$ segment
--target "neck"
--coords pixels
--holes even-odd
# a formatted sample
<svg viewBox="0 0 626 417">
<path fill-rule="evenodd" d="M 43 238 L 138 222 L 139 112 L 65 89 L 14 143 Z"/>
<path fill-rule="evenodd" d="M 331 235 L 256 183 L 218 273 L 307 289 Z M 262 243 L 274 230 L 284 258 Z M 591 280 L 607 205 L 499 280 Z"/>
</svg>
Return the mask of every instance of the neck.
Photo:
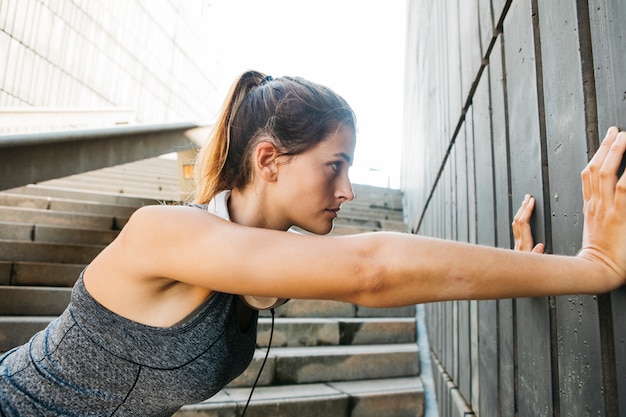
<svg viewBox="0 0 626 417">
<path fill-rule="evenodd" d="M 231 221 L 241 225 L 252 227 L 281 230 L 286 231 L 290 226 L 279 222 L 272 210 L 271 205 L 266 201 L 264 192 L 254 187 L 249 186 L 242 189 L 236 188 L 232 190 L 230 198 L 227 204 Z"/>
</svg>

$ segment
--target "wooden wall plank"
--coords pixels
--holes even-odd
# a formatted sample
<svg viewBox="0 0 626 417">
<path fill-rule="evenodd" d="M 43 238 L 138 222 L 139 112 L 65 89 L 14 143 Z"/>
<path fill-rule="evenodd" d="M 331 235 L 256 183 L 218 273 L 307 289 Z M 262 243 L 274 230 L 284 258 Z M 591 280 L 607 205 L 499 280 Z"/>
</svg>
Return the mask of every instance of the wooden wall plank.
<svg viewBox="0 0 626 417">
<path fill-rule="evenodd" d="M 471 322 L 470 301 L 457 301 L 458 315 L 458 338 L 459 350 L 458 354 L 459 358 L 458 376 L 455 380 L 463 397 L 470 401 L 472 392 L 471 387 L 471 380 L 473 370 L 471 366 L 471 356 L 472 352 L 471 339 Z"/>
<path fill-rule="evenodd" d="M 498 22 L 503 21 L 505 17 L 511 2 L 511 0 L 491 0 L 494 18 L 494 22 L 497 24 Z"/>
<path fill-rule="evenodd" d="M 499 373 L 499 412 L 498 416 L 503 417 L 510 417 L 517 416 L 517 364 L 516 360 L 517 354 L 517 325 L 516 300 L 500 300 L 497 302 L 498 314 L 498 355 L 499 365 L 498 369 Z"/>
<path fill-rule="evenodd" d="M 589 13 L 591 32 L 596 96 L 598 135 L 602 138 L 609 126 L 615 125 L 626 131 L 626 57 L 624 50 L 624 41 L 626 37 L 626 3 L 622 0 L 589 0 Z M 620 416 L 626 413 L 626 345 L 626 287 L 622 287 L 609 295 L 600 297 L 603 302 L 600 321 L 600 331 L 605 344 L 603 352 L 606 384 L 613 387 L 607 394 L 607 412 Z M 594 146 L 589 152 L 596 151 Z M 614 342 L 609 346 L 612 338 Z"/>
<path fill-rule="evenodd" d="M 467 188 L 467 211 L 468 235 L 467 242 L 472 243 L 476 243 L 477 226 L 477 222 L 476 205 L 477 207 L 476 174 L 475 170 L 476 160 L 474 130 L 473 105 L 470 105 L 467 110 L 466 116 L 464 120 L 464 125 L 466 149 L 466 158 L 467 172 L 466 176 Z"/>
<path fill-rule="evenodd" d="M 472 106 L 472 114 L 474 137 L 476 188 L 475 186 L 476 216 L 476 243 L 486 245 L 495 246 L 496 241 L 495 218 L 494 173 L 492 137 L 490 85 L 489 72 L 487 71 L 478 83 Z M 498 345 L 498 326 L 497 301 L 480 301 L 477 306 L 477 327 L 473 332 L 477 338 L 477 365 L 475 374 L 477 378 L 478 392 L 473 388 L 472 402 L 475 406 L 479 415 L 494 416 L 499 414 L 498 406 L 499 402 Z M 508 201 L 507 192 L 502 196 Z"/>
<path fill-rule="evenodd" d="M 543 98 L 546 110 L 545 117 L 552 218 L 552 251 L 557 254 L 574 255 L 580 250 L 583 223 L 580 172 L 586 164 L 586 132 L 582 74 L 580 70 L 572 71 L 581 68 L 576 7 L 575 3 L 561 0 L 549 3 L 538 2 L 538 17 L 541 41 L 543 88 Z M 598 320 L 598 308 L 595 297 L 584 296 L 556 297 L 557 340 L 552 341 L 558 343 L 559 408 L 562 415 L 606 415 L 603 393 L 602 361 Z"/>
<path fill-rule="evenodd" d="M 448 107 L 446 110 L 449 116 L 449 130 L 451 139 L 458 121 L 462 119 L 464 99 L 461 94 L 462 90 L 461 78 L 460 31 L 459 1 L 463 0 L 444 0 L 443 4 L 445 8 L 442 15 L 442 19 L 446 29 L 446 47 L 445 51 L 446 57 L 446 70 L 448 74 L 446 78 L 448 83 Z"/>
<path fill-rule="evenodd" d="M 468 215 L 468 242 L 473 243 L 477 243 L 477 192 L 476 187 L 477 183 L 476 170 L 477 157 L 475 148 L 474 115 L 474 104 L 467 109 L 465 120 L 465 127 L 467 150 Z M 469 301 L 469 335 L 470 359 L 469 364 L 470 392 L 467 398 L 469 402 L 477 404 L 480 390 L 478 384 L 479 374 L 478 341 L 478 314 L 476 301 Z"/>
<path fill-rule="evenodd" d="M 491 118 L 490 81 L 486 74 L 478 83 L 471 110 L 474 142 L 474 180 L 473 199 L 475 207 L 474 225 L 475 233 L 475 238 L 471 240 L 475 243 L 494 246 L 496 242 L 495 219 L 495 200 L 497 196 L 494 195 L 494 172 Z M 508 200 L 506 191 L 502 197 Z"/>
<path fill-rule="evenodd" d="M 541 140 L 538 114 L 537 79 L 535 67 L 534 43 L 530 1 L 519 1 L 512 4 L 504 22 L 507 101 L 510 151 L 510 168 L 514 211 L 521 204 L 524 194 L 529 193 L 535 196 L 537 200 L 536 209 L 539 214 L 543 212 L 543 186 L 541 156 Z M 516 300 L 517 362 L 518 409 L 520 416 L 551 415 L 553 411 L 553 400 L 550 319 L 550 306 L 547 298 Z M 535 236 L 544 241 L 545 235 L 542 222 L 534 221 Z"/>
<path fill-rule="evenodd" d="M 461 95 L 464 104 L 467 98 L 471 96 L 471 91 L 480 69 L 482 62 L 483 53 L 480 35 L 480 28 L 478 0 L 462 0 L 458 2 L 459 8 L 459 20 L 461 64 Z"/>
<path fill-rule="evenodd" d="M 478 10 L 479 30 L 479 34 L 481 50 L 481 56 L 482 58 L 486 57 L 488 48 L 492 40 L 496 35 L 496 26 L 497 22 L 494 18 L 494 10 L 491 0 L 478 0 Z"/>
<path fill-rule="evenodd" d="M 507 125 L 508 121 L 507 114 L 504 75 L 503 40 L 504 36 L 500 35 L 492 51 L 487 69 L 490 88 L 492 138 L 493 148 L 494 187 L 495 203 L 494 207 L 495 241 L 495 246 L 506 248 L 511 248 L 511 230 L 510 226 L 512 219 L 509 166 L 509 150 Z M 516 333 L 515 323 L 514 300 L 498 300 L 497 305 L 497 312 L 498 390 L 498 412 L 490 415 L 498 415 L 502 417 L 511 417 L 515 415 L 516 404 L 515 381 L 515 337 Z"/>
<path fill-rule="evenodd" d="M 454 149 L 456 158 L 455 161 L 457 174 L 455 187 L 457 203 L 456 210 L 457 215 L 456 224 L 456 240 L 464 242 L 469 242 L 469 218 L 468 183 L 470 175 L 468 171 L 467 137 L 464 123 L 456 139 Z M 456 343 L 460 348 L 458 352 L 458 365 L 455 370 L 451 375 L 457 384 L 460 391 L 464 397 L 469 399 L 471 394 L 471 378 L 470 357 L 471 351 L 469 333 L 469 302 L 465 301 L 458 301 L 454 303 L 456 307 L 457 329 L 457 335 L 458 339 Z"/>
</svg>

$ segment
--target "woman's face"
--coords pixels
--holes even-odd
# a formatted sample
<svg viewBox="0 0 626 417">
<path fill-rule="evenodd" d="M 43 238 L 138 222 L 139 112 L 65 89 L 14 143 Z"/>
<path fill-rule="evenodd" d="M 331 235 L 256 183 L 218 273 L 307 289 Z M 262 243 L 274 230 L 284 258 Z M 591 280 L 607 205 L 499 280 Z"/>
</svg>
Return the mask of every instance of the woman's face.
<svg viewBox="0 0 626 417">
<path fill-rule="evenodd" d="M 278 165 L 277 187 L 275 196 L 278 208 L 282 211 L 282 215 L 289 226 L 297 226 L 312 233 L 321 234 L 327 234 L 332 230 L 333 222 L 342 203 L 353 200 L 354 196 L 348 174 L 349 168 L 352 164 L 356 139 L 354 130 L 350 127 L 342 126 L 335 132 L 319 143 L 300 154 L 280 157 L 277 161 Z"/>
</svg>

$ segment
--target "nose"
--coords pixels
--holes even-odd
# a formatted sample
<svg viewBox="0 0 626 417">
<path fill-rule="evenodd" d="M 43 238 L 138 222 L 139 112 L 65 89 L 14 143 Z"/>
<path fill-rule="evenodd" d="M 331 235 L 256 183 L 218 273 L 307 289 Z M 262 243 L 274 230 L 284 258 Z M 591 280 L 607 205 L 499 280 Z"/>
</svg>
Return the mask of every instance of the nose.
<svg viewBox="0 0 626 417">
<path fill-rule="evenodd" d="M 348 175 L 342 175 L 337 190 L 337 197 L 343 202 L 352 201 L 355 197 L 351 182 Z"/>
</svg>

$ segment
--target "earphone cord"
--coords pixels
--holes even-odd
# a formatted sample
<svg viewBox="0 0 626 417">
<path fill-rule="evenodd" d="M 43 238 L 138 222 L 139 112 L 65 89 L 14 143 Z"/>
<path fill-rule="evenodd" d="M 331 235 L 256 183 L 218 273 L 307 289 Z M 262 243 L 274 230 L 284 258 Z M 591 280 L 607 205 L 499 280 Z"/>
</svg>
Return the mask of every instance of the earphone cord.
<svg viewBox="0 0 626 417">
<path fill-rule="evenodd" d="M 270 309 L 271 315 L 271 325 L 270 336 L 268 345 L 264 360 L 263 361 L 257 376 L 251 389 L 248 399 L 240 417 L 244 417 L 251 399 L 264 367 L 268 358 L 273 336 L 274 329 L 274 325 L 275 313 L 274 308 Z"/>
</svg>

